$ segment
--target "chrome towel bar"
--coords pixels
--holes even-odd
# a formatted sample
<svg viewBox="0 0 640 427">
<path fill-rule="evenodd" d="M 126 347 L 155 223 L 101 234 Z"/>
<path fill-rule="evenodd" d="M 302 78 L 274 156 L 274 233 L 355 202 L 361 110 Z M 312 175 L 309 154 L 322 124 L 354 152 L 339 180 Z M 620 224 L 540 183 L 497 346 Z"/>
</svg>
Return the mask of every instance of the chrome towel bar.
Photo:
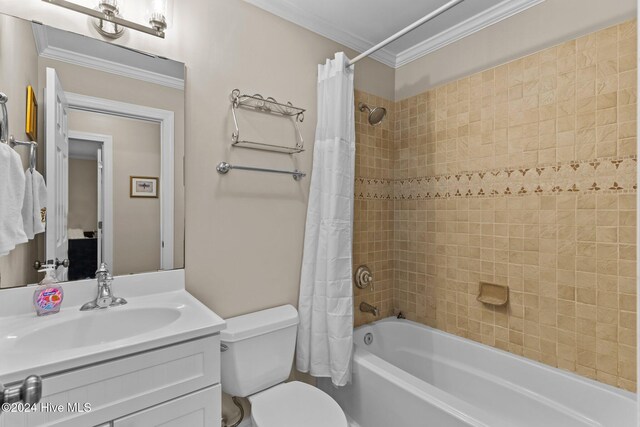
<svg viewBox="0 0 640 427">
<path fill-rule="evenodd" d="M 274 173 L 292 175 L 294 180 L 298 181 L 305 177 L 306 173 L 297 170 L 293 171 L 289 171 L 273 169 L 259 168 L 255 167 L 239 166 L 234 166 L 226 162 L 220 162 L 216 167 L 217 172 L 221 174 L 227 174 L 230 170 L 234 169 L 259 172 Z"/>
<path fill-rule="evenodd" d="M 30 169 L 31 171 L 35 170 L 36 164 L 36 150 L 38 146 L 38 143 L 34 141 L 25 142 L 16 140 L 9 132 L 8 113 L 7 105 L 8 99 L 7 95 L 1 92 L 0 93 L 0 143 L 8 144 L 11 148 L 15 148 L 17 146 L 25 146 L 30 148 Z"/>
</svg>

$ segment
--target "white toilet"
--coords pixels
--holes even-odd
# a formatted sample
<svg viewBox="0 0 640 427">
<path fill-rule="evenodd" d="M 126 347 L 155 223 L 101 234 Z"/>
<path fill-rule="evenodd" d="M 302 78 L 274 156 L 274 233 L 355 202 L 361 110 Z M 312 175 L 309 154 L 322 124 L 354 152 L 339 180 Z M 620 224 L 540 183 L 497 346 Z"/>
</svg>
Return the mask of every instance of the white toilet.
<svg viewBox="0 0 640 427">
<path fill-rule="evenodd" d="M 328 395 L 317 388 L 298 381 L 283 383 L 288 379 L 292 365 L 297 334 L 298 314 L 293 306 L 288 305 L 227 319 L 227 328 L 221 332 L 222 352 L 221 356 L 222 390 L 231 396 L 248 397 L 251 404 L 251 416 L 254 427 L 348 427 L 346 417 L 339 405 Z"/>
</svg>

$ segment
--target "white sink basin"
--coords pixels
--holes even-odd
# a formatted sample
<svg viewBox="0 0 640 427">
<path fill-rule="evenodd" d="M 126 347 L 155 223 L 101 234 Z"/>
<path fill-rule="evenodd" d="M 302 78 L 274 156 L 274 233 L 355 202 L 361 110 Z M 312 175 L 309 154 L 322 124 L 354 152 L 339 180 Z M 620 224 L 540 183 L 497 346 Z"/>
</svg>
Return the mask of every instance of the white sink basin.
<svg viewBox="0 0 640 427">
<path fill-rule="evenodd" d="M 163 328 L 177 320 L 181 314 L 179 310 L 172 308 L 132 308 L 128 310 L 123 306 L 82 313 L 85 315 L 51 324 L 46 324 L 15 339 L 15 346 L 27 351 L 45 348 L 51 351 L 67 350 L 75 348 L 97 345 L 134 337 L 154 330 Z"/>
<path fill-rule="evenodd" d="M 163 285 L 142 275 L 122 278 L 121 282 L 130 281 L 132 285 L 119 287 L 114 293 L 129 301 L 126 305 L 86 311 L 80 311 L 81 305 L 95 295 L 95 289 L 80 282 L 65 284 L 65 302 L 60 313 L 42 317 L 36 316 L 32 308 L 27 310 L 33 290 L 27 288 L 19 294 L 18 304 L 26 301 L 23 313 L 3 317 L 0 310 L 0 383 L 8 384 L 19 381 L 32 374 L 44 376 L 49 374 L 182 342 L 217 333 L 226 326 L 224 321 L 183 289 L 171 290 L 172 283 Z"/>
</svg>

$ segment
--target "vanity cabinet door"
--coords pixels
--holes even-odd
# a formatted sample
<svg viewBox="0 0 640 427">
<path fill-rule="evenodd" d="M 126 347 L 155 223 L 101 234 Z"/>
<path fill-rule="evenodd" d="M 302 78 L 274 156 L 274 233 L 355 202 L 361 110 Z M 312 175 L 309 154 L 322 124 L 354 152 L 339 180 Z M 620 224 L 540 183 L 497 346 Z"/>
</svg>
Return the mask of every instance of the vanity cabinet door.
<svg viewBox="0 0 640 427">
<path fill-rule="evenodd" d="M 204 427 L 219 426 L 221 422 L 221 385 L 216 385 L 153 407 L 114 421 L 112 427 L 154 427 L 158 426 L 169 427 Z"/>
<path fill-rule="evenodd" d="M 4 413 L 0 415 L 0 427 L 81 427 L 94 426 L 123 417 L 219 383 L 220 379 L 220 347 L 219 334 L 160 348 L 105 362 L 81 367 L 76 369 L 45 377 L 43 381 L 43 393 L 40 406 L 64 408 L 56 411 L 44 410 L 27 413 Z M 76 409 L 68 409 L 70 404 L 77 404 L 81 408 L 86 402 L 91 405 L 91 411 L 80 411 Z M 188 423 L 180 427 L 191 427 Z"/>
</svg>

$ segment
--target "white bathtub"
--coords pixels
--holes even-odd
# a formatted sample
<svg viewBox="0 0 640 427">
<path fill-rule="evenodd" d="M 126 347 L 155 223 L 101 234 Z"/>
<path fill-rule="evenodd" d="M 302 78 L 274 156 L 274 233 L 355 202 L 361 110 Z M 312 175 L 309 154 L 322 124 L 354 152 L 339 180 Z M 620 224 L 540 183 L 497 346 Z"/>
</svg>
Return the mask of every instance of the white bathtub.
<svg viewBox="0 0 640 427">
<path fill-rule="evenodd" d="M 471 426 L 496 427 L 636 427 L 636 395 L 631 393 L 554 368 L 410 321 L 391 318 L 355 329 L 355 348 L 352 384 L 339 389 L 333 387 L 328 380 L 321 379 L 318 386 L 331 395 L 351 418 L 362 427 L 448 427 Z M 374 340 L 369 346 L 364 343 L 364 336 L 371 333 Z"/>
</svg>

